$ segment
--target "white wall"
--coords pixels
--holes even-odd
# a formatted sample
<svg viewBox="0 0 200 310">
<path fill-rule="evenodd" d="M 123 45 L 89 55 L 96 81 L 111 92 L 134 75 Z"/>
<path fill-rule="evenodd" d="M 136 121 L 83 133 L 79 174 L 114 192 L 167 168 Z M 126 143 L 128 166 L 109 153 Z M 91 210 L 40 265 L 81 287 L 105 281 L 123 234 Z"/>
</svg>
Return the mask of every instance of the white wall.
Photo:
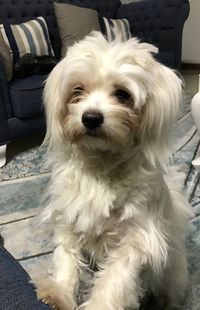
<svg viewBox="0 0 200 310">
<path fill-rule="evenodd" d="M 200 64 L 200 0 L 189 0 L 190 2 L 190 14 L 188 19 L 185 24 L 183 32 L 183 37 L 182 56 L 182 62 L 187 63 L 191 63 Z"/>
</svg>

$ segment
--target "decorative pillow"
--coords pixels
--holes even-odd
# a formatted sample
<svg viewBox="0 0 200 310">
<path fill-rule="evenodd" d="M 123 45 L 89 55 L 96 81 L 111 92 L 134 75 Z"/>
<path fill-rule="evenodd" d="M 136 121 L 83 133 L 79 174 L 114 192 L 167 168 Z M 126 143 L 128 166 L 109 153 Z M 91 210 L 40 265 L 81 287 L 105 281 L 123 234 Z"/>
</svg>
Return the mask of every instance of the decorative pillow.
<svg viewBox="0 0 200 310">
<path fill-rule="evenodd" d="M 54 55 L 54 53 L 51 45 L 49 36 L 48 29 L 45 19 L 42 16 L 24 23 L 12 25 L 6 24 L 0 24 L 0 30 L 6 44 L 9 50 L 10 55 L 12 56 L 13 61 L 14 65 L 24 54 L 29 53 L 40 56 L 43 55 Z"/>
<path fill-rule="evenodd" d="M 61 53 L 63 57 L 65 56 L 67 51 L 68 47 L 72 45 L 77 41 L 81 40 L 93 30 L 100 31 L 104 34 L 109 41 L 113 40 L 117 33 L 121 34 L 123 42 L 124 41 L 132 37 L 131 36 L 130 26 L 127 19 L 110 19 L 103 17 L 103 18 L 98 16 L 98 12 L 96 10 L 65 3 L 54 3 L 54 8 L 60 35 L 62 47 L 62 51 Z"/>
<path fill-rule="evenodd" d="M 114 39 L 115 39 L 117 34 L 120 34 L 121 36 L 122 41 L 125 41 L 131 38 L 132 37 L 129 23 L 127 19 L 110 19 L 103 17 L 104 18 L 100 18 L 100 23 L 103 34 L 104 34 L 109 42 L 110 42 Z"/>
<path fill-rule="evenodd" d="M 1 60 L 3 64 L 7 80 L 8 81 L 10 81 L 12 78 L 12 58 L 9 52 L 9 50 L 6 44 L 5 43 L 2 35 L 0 31 L 0 54 Z"/>
<path fill-rule="evenodd" d="M 101 31 L 99 23 L 98 13 L 92 9 L 84 8 L 69 4 L 63 3 L 54 3 L 54 7 L 61 40 L 62 45 L 62 49 L 61 53 L 63 57 L 65 56 L 67 51 L 68 47 L 72 45 L 77 41 L 81 40 L 93 30 Z"/>
</svg>

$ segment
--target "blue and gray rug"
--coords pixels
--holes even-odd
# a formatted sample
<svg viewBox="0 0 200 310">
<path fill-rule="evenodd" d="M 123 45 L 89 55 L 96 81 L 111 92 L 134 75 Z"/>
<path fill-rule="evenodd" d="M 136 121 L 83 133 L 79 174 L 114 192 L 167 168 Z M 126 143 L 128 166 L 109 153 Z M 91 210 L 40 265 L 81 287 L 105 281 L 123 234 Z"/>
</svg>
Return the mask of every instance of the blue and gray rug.
<svg viewBox="0 0 200 310">
<path fill-rule="evenodd" d="M 37 227 L 33 225 L 35 215 L 39 212 L 41 198 L 46 190 L 49 177 L 49 170 L 45 167 L 44 160 L 44 156 L 45 150 L 40 146 L 22 152 L 13 157 L 5 167 L 0 169 L 0 232 L 5 240 L 5 245 L 31 275 L 37 274 L 43 272 L 45 276 L 47 272 L 51 273 L 51 265 L 52 247 L 49 236 L 51 233 L 47 226 Z M 187 243 L 190 275 L 190 283 L 186 300 L 183 310 L 200 310 L 200 168 L 195 168 L 191 165 L 191 161 L 195 158 L 200 156 L 200 138 L 198 134 L 191 115 L 190 108 L 191 99 L 189 96 L 185 98 L 184 106 L 180 114 L 174 133 L 174 146 L 173 156 L 176 169 L 181 173 L 180 183 L 181 181 L 189 201 L 193 208 L 195 216 L 191 221 L 190 232 L 187 239 Z"/>
</svg>

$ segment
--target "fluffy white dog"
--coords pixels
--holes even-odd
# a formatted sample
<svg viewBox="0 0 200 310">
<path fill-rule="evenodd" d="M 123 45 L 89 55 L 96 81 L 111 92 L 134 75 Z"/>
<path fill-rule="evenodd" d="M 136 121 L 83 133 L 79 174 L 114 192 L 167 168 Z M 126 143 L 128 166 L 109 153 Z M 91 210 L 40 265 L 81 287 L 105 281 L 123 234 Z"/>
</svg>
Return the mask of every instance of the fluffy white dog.
<svg viewBox="0 0 200 310">
<path fill-rule="evenodd" d="M 45 281 L 37 287 L 38 297 L 60 310 L 73 310 L 76 306 L 76 296 L 79 284 L 79 274 L 85 264 L 84 253 L 90 256 L 99 268 L 94 279 L 90 299 L 79 308 L 89 310 L 120 310 L 128 308 L 138 309 L 140 301 L 146 291 L 150 291 L 158 298 L 164 298 L 166 307 L 176 307 L 183 296 L 187 283 L 187 265 L 184 244 L 184 232 L 189 212 L 187 204 L 167 176 L 165 162 L 169 155 L 169 133 L 177 115 L 182 92 L 180 80 L 174 72 L 156 61 L 151 54 L 157 52 L 154 46 L 139 42 L 134 38 L 122 43 L 119 38 L 110 43 L 99 33 L 95 32 L 70 48 L 66 57 L 52 70 L 45 87 L 45 104 L 47 120 L 47 133 L 48 153 L 52 166 L 51 182 L 49 192 L 48 205 L 43 216 L 44 220 L 50 219 L 54 221 L 55 233 L 54 271 L 53 280 Z"/>
</svg>

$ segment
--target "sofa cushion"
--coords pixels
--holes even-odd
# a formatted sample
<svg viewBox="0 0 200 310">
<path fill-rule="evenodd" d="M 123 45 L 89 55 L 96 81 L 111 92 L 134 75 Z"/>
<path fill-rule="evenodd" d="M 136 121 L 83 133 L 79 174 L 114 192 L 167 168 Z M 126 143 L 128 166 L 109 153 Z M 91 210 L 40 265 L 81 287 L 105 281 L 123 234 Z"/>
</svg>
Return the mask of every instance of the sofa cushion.
<svg viewBox="0 0 200 310">
<path fill-rule="evenodd" d="M 9 83 L 10 97 L 13 111 L 13 115 L 17 117 L 22 118 L 30 117 L 42 114 L 43 110 L 42 105 L 42 96 L 44 84 L 44 82 L 47 77 L 46 75 L 33 75 L 24 79 L 16 79 L 12 81 Z"/>
<path fill-rule="evenodd" d="M 0 27 L 1 33 L 13 59 L 13 63 L 16 63 L 24 54 L 29 53 L 40 56 L 43 55 L 54 55 L 54 53 L 50 41 L 48 29 L 45 19 L 42 16 L 37 18 L 29 21 L 25 23 L 17 24 L 1 24 Z"/>
<path fill-rule="evenodd" d="M 0 56 L 3 63 L 4 68 L 6 75 L 7 81 L 11 80 L 12 78 L 12 59 L 7 46 L 5 43 L 2 35 L 0 31 Z"/>
<path fill-rule="evenodd" d="M 182 32 L 177 28 L 180 27 L 180 30 L 184 22 L 187 17 L 188 7 L 187 1 L 173 0 L 164 0 L 166 1 L 154 0 L 149 1 L 145 0 L 143 1 L 134 2 L 127 4 L 121 5 L 117 13 L 117 18 L 127 18 L 130 24 L 131 31 L 132 35 L 138 37 L 142 42 L 147 42 L 156 46 L 159 48 L 159 53 L 156 57 L 163 63 L 168 66 L 175 68 L 180 67 L 181 59 L 181 36 Z M 186 5 L 185 9 L 180 7 L 182 5 L 184 8 L 184 1 Z M 183 18 L 182 23 L 180 20 Z"/>
<path fill-rule="evenodd" d="M 166 51 L 160 51 L 158 54 L 154 55 L 157 60 L 163 64 L 164 64 L 169 67 L 172 68 L 176 67 L 175 66 L 175 53 L 168 51 L 170 52 Z"/>
<path fill-rule="evenodd" d="M 4 68 L 6 75 L 7 82 L 8 80 L 9 82 L 12 78 L 12 59 L 10 55 L 9 50 L 6 44 L 5 43 L 2 35 L 0 31 L 0 56 L 3 63 Z"/>
<path fill-rule="evenodd" d="M 72 45 L 76 42 L 82 39 L 87 35 L 91 33 L 92 30 L 101 31 L 105 35 L 109 42 L 116 38 L 116 33 L 121 34 L 122 40 L 126 41 L 127 39 L 131 38 L 131 35 L 129 23 L 127 19 L 112 19 L 100 16 L 96 10 L 86 8 L 64 3 L 54 3 L 55 13 L 57 20 L 61 40 L 62 44 L 62 56 L 65 57 L 68 47 Z"/>
<path fill-rule="evenodd" d="M 94 9 L 83 8 L 69 4 L 61 3 L 55 3 L 54 5 L 56 17 L 59 29 L 60 36 L 62 44 L 62 49 L 61 53 L 63 57 L 65 56 L 67 51 L 68 47 L 72 45 L 77 41 L 84 38 L 87 35 L 93 30 L 100 31 L 100 27 L 99 23 L 98 14 Z"/>
</svg>

